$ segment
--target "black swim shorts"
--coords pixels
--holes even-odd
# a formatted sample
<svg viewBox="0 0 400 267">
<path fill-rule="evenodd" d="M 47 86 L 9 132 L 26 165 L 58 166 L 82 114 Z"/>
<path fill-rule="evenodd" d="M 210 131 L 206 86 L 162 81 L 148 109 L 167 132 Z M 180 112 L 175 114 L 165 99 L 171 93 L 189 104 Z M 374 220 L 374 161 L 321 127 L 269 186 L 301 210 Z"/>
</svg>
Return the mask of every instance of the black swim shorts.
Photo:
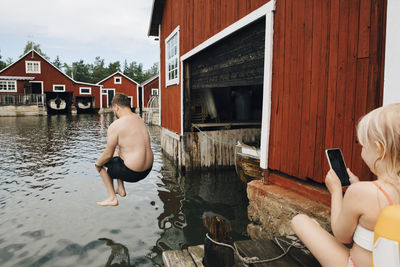
<svg viewBox="0 0 400 267">
<path fill-rule="evenodd" d="M 107 172 L 112 179 L 119 179 L 126 182 L 137 182 L 145 178 L 150 172 L 152 168 L 152 167 L 142 172 L 137 172 L 132 170 L 125 166 L 124 161 L 119 157 L 112 157 L 108 162 L 103 165 L 107 168 Z"/>
</svg>

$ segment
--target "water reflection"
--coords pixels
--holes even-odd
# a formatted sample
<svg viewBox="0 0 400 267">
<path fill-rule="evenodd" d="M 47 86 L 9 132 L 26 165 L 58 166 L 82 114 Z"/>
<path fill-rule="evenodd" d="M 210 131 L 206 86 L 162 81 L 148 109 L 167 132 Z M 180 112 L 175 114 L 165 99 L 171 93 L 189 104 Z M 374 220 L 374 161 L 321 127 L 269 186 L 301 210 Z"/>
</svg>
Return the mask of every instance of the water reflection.
<svg viewBox="0 0 400 267">
<path fill-rule="evenodd" d="M 130 265 L 130 262 L 129 251 L 127 247 L 123 245 L 106 238 L 99 238 L 99 240 L 104 241 L 105 241 L 107 246 L 111 247 L 111 253 L 106 264 L 106 267 L 115 267 L 132 266 L 134 265 Z"/>
<path fill-rule="evenodd" d="M 112 114 L 98 115 L 67 116 L 0 118 L 0 262 L 2 266 L 102 266 L 106 263 L 110 266 L 155 266 L 162 265 L 161 252 L 168 249 L 179 249 L 203 243 L 205 232 L 201 218 L 203 211 L 211 210 L 220 213 L 231 220 L 233 231 L 231 236 L 235 239 L 244 238 L 247 224 L 247 203 L 246 194 L 233 170 L 214 173 L 191 173 L 181 174 L 171 162 L 163 156 L 160 144 L 160 129 L 156 127 L 149 128 L 155 157 L 152 171 L 147 179 L 134 184 L 127 184 L 126 188 L 128 195 L 120 201 L 120 206 L 116 208 L 104 208 L 96 206 L 95 201 L 104 197 L 104 187 L 93 165 L 105 146 L 107 128 L 114 118 Z"/>
</svg>

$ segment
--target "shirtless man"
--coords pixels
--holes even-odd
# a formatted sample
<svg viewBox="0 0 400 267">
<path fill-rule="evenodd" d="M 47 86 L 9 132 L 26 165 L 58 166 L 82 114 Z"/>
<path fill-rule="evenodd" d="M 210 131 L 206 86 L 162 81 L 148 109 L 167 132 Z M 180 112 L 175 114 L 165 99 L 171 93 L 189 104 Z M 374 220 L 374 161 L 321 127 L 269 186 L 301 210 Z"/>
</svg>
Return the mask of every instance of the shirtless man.
<svg viewBox="0 0 400 267">
<path fill-rule="evenodd" d="M 148 175 L 152 168 L 153 160 L 153 153 L 150 144 L 150 137 L 145 124 L 141 118 L 130 110 L 130 100 L 125 94 L 116 94 L 112 101 L 112 108 L 117 120 L 110 125 L 107 132 L 107 142 L 106 147 L 95 165 L 106 187 L 108 194 L 108 199 L 96 203 L 101 206 L 118 206 L 118 201 L 115 194 L 119 194 L 123 198 L 126 194 L 123 182 L 136 182 L 142 180 Z M 117 179 L 118 187 L 114 190 L 113 179 Z"/>
</svg>

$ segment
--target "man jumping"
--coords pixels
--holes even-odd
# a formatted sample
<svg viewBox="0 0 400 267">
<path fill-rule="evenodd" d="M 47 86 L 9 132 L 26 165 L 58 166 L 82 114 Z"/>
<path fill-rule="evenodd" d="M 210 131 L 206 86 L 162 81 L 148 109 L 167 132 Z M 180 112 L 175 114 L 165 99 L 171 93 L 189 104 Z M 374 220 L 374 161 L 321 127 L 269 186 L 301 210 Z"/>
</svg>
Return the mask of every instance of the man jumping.
<svg viewBox="0 0 400 267">
<path fill-rule="evenodd" d="M 124 182 L 136 182 L 145 178 L 151 172 L 153 161 L 153 154 L 150 143 L 150 137 L 144 122 L 140 117 L 131 111 L 130 104 L 130 100 L 125 94 L 116 94 L 112 101 L 112 107 L 114 114 L 117 118 L 109 127 L 107 133 L 107 142 L 106 147 L 95 165 L 106 187 L 108 194 L 108 199 L 96 203 L 101 206 L 118 206 L 118 201 L 116 195 L 117 193 L 122 197 L 126 196 L 126 192 L 124 186 Z M 118 187 L 114 190 L 113 179 L 117 179 Z"/>
</svg>

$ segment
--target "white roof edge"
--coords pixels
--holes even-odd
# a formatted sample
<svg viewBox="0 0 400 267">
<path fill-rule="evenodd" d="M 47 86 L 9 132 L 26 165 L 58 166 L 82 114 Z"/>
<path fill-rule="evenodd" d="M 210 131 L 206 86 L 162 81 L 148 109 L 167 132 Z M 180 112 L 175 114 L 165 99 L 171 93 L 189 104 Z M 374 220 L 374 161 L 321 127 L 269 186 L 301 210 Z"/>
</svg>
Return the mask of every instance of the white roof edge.
<svg viewBox="0 0 400 267">
<path fill-rule="evenodd" d="M 11 79 L 18 80 L 33 80 L 36 78 L 34 77 L 18 76 L 1 76 L 0 74 L 0 79 L 8 79 L 13 80 Z"/>
<path fill-rule="evenodd" d="M 142 86 L 142 87 L 146 85 L 154 80 L 159 77 L 159 74 L 158 74 L 156 75 L 155 75 L 150 78 L 142 83 L 140 86 Z"/>
<path fill-rule="evenodd" d="M 123 76 L 132 82 L 139 86 L 140 86 L 140 84 L 124 74 L 122 72 L 118 71 L 108 76 L 102 80 L 97 83 L 98 84 L 99 84 L 108 79 L 117 74 L 119 74 Z"/>
<path fill-rule="evenodd" d="M 154 9 L 155 1 L 156 0 L 153 0 L 153 2 L 151 11 L 150 15 L 151 14 L 149 23 L 147 36 L 150 37 L 151 26 L 152 22 L 152 17 Z"/>
<path fill-rule="evenodd" d="M 67 75 L 58 68 L 53 64 L 37 52 L 36 50 L 32 49 L 31 49 L 17 60 L 13 63 L 8 66 L 2 70 L 1 69 L 0 74 L 7 69 L 15 64 L 21 60 L 30 53 L 33 52 L 34 52 L 40 57 L 48 63 L 58 71 L 65 76 L 70 80 L 75 83 L 80 84 L 84 84 L 92 86 L 98 86 L 100 85 L 88 83 L 77 81 L 73 79 L 69 76 Z"/>
</svg>

